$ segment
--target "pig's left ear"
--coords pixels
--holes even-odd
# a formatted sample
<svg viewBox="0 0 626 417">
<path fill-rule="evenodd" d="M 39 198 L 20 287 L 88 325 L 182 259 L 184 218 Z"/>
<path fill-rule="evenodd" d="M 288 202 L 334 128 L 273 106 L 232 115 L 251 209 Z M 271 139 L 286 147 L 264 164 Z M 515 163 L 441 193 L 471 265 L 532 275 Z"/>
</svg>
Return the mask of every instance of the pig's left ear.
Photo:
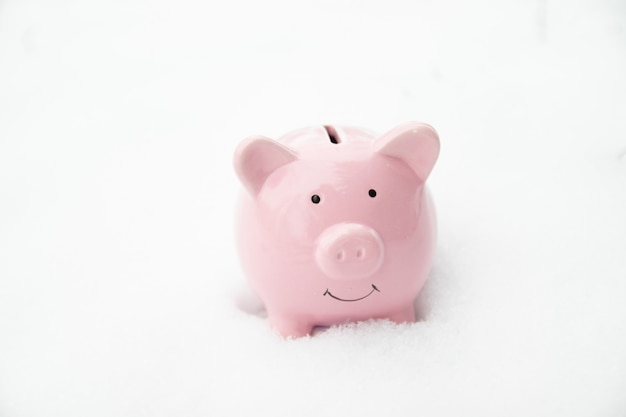
<svg viewBox="0 0 626 417">
<path fill-rule="evenodd" d="M 440 144 L 438 136 L 435 130 L 430 125 L 416 122 L 409 122 L 398 126 L 380 137 L 374 143 L 374 151 L 380 154 L 386 155 L 398 158 L 402 160 L 410 166 L 422 182 L 426 181 L 438 157 L 440 148 Z"/>
<path fill-rule="evenodd" d="M 234 155 L 234 169 L 244 187 L 254 196 L 259 192 L 266 180 L 276 169 L 297 159 L 297 155 L 286 147 L 271 139 L 260 136 L 245 139 L 237 148 Z"/>
</svg>

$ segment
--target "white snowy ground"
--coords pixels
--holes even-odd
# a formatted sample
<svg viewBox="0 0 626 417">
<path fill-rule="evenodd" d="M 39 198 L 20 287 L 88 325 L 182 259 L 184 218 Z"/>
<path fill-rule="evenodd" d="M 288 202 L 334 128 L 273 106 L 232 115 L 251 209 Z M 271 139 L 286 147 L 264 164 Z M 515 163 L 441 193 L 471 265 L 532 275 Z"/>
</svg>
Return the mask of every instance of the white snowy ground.
<svg viewBox="0 0 626 417">
<path fill-rule="evenodd" d="M 236 1 L 230 2 L 139 0 L 125 2 L 0 0 L 0 416 L 316 416 L 320 415 L 409 416 L 626 416 L 626 4 L 620 0 L 460 1 Z M 407 119 L 431 122 L 440 132 L 443 152 L 430 181 L 439 212 L 440 241 L 433 275 L 417 304 L 424 320 L 411 326 L 372 322 L 332 329 L 309 338 L 285 341 L 271 332 L 239 269 L 232 243 L 233 208 L 238 186 L 231 168 L 231 154 L 238 141 L 251 134 L 279 135 L 294 128 L 321 123 L 360 125 L 382 132 Z"/>
</svg>

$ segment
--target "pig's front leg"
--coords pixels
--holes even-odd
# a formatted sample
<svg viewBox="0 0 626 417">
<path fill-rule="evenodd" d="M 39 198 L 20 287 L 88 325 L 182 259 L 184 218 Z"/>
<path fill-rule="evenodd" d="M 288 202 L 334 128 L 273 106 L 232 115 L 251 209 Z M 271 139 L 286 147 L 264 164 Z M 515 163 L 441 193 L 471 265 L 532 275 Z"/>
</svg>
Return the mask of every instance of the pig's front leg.
<svg viewBox="0 0 626 417">
<path fill-rule="evenodd" d="M 305 321 L 298 320 L 297 318 L 276 314 L 269 313 L 269 321 L 271 326 L 282 336 L 286 338 L 289 337 L 297 338 L 309 335 L 312 331 L 313 325 Z"/>
<path fill-rule="evenodd" d="M 411 303 L 411 305 L 388 315 L 387 318 L 392 321 L 399 324 L 404 323 L 412 323 L 416 321 L 416 318 L 414 306 Z"/>
</svg>

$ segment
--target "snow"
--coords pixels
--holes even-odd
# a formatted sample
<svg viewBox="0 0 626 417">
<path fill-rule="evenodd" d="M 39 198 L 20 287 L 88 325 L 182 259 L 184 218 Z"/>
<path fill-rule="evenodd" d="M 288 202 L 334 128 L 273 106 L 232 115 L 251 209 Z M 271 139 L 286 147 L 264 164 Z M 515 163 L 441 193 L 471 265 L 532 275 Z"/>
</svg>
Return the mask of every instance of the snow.
<svg viewBox="0 0 626 417">
<path fill-rule="evenodd" d="M 7 0 L 0 2 L 0 416 L 180 416 L 233 415 L 302 416 L 337 415 L 625 416 L 626 410 L 626 36 L 626 6 L 618 0 L 456 1 L 351 0 L 290 2 L 285 0 L 216 2 L 131 0 L 127 2 Z M 439 245 L 433 273 L 416 306 L 423 320 L 407 326 L 375 321 L 331 328 L 304 339 L 284 340 L 273 333 L 239 269 L 232 241 L 233 208 L 239 187 L 231 166 L 232 150 L 241 139 L 254 133 L 275 137 L 300 126 L 333 123 L 362 126 L 382 132 L 408 119 L 435 125 L 442 139 L 442 155 L 429 179 L 439 214 Z"/>
</svg>

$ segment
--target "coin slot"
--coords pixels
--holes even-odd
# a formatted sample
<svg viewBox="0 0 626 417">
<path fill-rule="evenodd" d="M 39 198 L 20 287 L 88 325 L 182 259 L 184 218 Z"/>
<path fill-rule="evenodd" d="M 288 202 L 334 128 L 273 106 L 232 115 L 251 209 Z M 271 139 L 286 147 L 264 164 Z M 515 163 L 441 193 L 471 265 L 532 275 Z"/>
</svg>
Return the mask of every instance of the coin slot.
<svg viewBox="0 0 626 417">
<path fill-rule="evenodd" d="M 341 141 L 338 135 L 336 130 L 331 126 L 325 125 L 324 128 L 328 136 L 331 143 L 335 144 L 339 144 Z"/>
</svg>

